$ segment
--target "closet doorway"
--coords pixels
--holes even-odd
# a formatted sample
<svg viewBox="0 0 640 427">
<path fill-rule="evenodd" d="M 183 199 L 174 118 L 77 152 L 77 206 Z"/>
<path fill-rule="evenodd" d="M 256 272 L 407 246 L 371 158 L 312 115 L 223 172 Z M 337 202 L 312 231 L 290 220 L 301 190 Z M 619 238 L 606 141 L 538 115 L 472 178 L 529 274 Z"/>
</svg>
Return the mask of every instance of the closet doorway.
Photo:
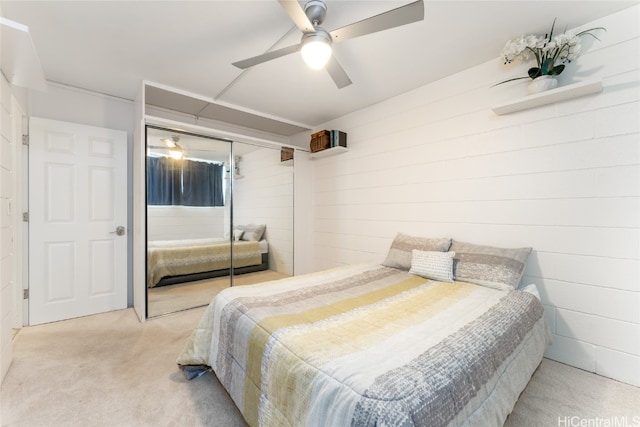
<svg viewBox="0 0 640 427">
<path fill-rule="evenodd" d="M 279 148 L 242 143 L 214 137 L 148 125 L 146 129 L 147 227 L 147 317 L 153 317 L 209 304 L 213 297 L 226 287 L 245 285 L 289 276 L 293 274 L 293 169 L 290 162 L 282 162 Z"/>
</svg>

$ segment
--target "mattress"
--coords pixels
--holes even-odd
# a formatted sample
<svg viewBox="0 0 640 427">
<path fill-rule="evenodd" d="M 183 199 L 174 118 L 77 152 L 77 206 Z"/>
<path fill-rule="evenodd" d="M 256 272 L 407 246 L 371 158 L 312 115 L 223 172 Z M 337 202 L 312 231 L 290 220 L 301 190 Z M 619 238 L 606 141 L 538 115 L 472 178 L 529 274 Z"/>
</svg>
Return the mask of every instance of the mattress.
<svg viewBox="0 0 640 427">
<path fill-rule="evenodd" d="M 155 241 L 148 242 L 147 249 L 147 287 L 154 287 L 165 277 L 177 276 L 218 270 L 229 269 L 231 265 L 231 255 L 230 240 L 223 238 L 212 238 L 208 239 L 194 239 Z M 262 253 L 268 250 L 268 244 L 255 241 L 238 241 L 233 243 L 233 262 L 234 268 L 258 265 L 262 264 Z"/>
<path fill-rule="evenodd" d="M 256 285 L 226 288 L 210 304 L 178 360 L 183 369 L 202 364 L 211 367 L 250 426 L 439 426 L 456 425 L 501 426 L 541 360 L 550 337 L 540 302 L 531 292 L 498 290 L 463 282 L 444 283 L 425 279 L 397 269 L 368 264 L 350 266 Z"/>
</svg>

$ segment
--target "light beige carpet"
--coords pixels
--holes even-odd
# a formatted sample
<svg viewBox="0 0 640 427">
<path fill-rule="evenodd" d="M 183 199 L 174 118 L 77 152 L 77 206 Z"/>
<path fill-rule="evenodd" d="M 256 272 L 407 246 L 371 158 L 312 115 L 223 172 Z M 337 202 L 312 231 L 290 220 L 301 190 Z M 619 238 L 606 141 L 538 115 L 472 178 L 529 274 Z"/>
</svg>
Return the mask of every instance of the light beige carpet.
<svg viewBox="0 0 640 427">
<path fill-rule="evenodd" d="M 0 425 L 7 426 L 216 426 L 232 427 L 245 425 L 238 410 L 212 373 L 187 382 L 174 363 L 205 308 L 197 308 L 139 323 L 134 312 L 130 309 L 21 329 L 14 342 L 14 361 L 0 390 Z M 594 425 L 598 424 L 576 424 L 583 419 L 621 417 L 625 415 L 640 417 L 640 389 L 545 359 L 524 391 L 506 425 L 510 427 Z M 567 423 L 559 424 L 559 417 L 569 417 Z"/>
<path fill-rule="evenodd" d="M 513 411 L 504 426 L 513 427 L 528 427 L 547 426 L 551 427 L 616 426 L 625 427 L 640 426 L 640 388 L 625 384 L 547 359 L 545 358 L 520 396 Z"/>
<path fill-rule="evenodd" d="M 207 375 L 190 382 L 186 380 L 175 364 L 175 360 L 205 309 L 199 308 L 140 323 L 131 309 L 21 329 L 15 341 L 13 363 L 1 387 L 0 420 L 2 426 L 242 426 L 244 422 L 229 397 L 213 375 Z"/>
</svg>

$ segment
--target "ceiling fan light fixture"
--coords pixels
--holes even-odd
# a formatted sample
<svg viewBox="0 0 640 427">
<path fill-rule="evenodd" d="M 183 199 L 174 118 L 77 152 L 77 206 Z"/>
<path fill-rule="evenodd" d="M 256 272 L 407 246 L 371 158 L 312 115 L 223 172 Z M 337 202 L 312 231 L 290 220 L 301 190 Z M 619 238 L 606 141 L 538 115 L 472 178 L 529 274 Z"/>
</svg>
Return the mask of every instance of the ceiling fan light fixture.
<svg viewBox="0 0 640 427">
<path fill-rule="evenodd" d="M 180 149 L 171 149 L 169 152 L 170 157 L 176 160 L 178 160 L 182 159 L 184 154 L 182 150 Z"/>
<path fill-rule="evenodd" d="M 319 28 L 317 28 L 315 33 L 308 33 L 303 36 L 302 43 L 301 54 L 307 66 L 315 70 L 322 69 L 327 63 L 332 55 L 331 42 L 331 38 L 327 32 Z"/>
</svg>

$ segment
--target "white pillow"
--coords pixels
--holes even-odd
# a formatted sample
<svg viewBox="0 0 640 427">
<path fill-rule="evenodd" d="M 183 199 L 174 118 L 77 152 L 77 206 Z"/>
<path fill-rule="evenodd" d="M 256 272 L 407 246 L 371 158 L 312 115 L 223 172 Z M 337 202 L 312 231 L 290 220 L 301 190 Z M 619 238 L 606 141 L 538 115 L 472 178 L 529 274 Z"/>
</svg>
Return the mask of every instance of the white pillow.
<svg viewBox="0 0 640 427">
<path fill-rule="evenodd" d="M 245 231 L 244 232 L 241 237 L 241 240 L 248 241 L 258 241 L 262 239 L 265 233 L 266 225 L 264 224 L 254 225 L 253 223 L 248 225 L 239 225 L 235 228 Z"/>
<path fill-rule="evenodd" d="M 453 259 L 455 252 L 451 251 L 447 252 L 427 251 L 422 251 L 414 249 L 412 255 L 411 267 L 408 273 L 431 279 L 446 282 L 453 282 Z"/>
<path fill-rule="evenodd" d="M 236 229 L 235 228 L 233 232 L 234 240 L 235 241 L 239 241 L 241 238 L 244 232 L 244 230 Z"/>
</svg>

